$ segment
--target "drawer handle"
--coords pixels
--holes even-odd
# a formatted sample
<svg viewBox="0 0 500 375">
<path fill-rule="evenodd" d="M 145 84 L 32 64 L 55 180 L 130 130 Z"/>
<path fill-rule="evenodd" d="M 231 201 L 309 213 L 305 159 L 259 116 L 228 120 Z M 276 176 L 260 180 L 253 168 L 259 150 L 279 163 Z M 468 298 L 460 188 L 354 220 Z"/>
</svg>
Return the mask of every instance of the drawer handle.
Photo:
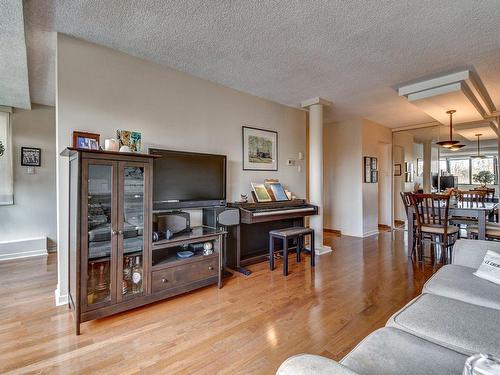
<svg viewBox="0 0 500 375">
<path fill-rule="evenodd" d="M 165 278 L 163 278 L 161 279 L 162 283 L 166 283 L 168 280 Z"/>
<path fill-rule="evenodd" d="M 209 266 L 208 268 L 209 270 L 213 270 L 215 268 L 213 266 Z"/>
</svg>

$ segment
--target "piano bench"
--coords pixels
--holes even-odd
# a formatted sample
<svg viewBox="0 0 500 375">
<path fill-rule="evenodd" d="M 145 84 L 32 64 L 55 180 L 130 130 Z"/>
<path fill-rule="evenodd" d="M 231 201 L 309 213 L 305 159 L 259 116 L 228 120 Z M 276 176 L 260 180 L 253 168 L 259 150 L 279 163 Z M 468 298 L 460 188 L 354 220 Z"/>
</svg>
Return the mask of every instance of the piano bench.
<svg viewBox="0 0 500 375">
<path fill-rule="evenodd" d="M 275 239 L 283 240 L 283 272 L 284 276 L 288 276 L 288 239 L 297 239 L 297 245 L 296 254 L 297 262 L 300 262 L 301 258 L 301 252 L 304 246 L 304 236 L 310 235 L 311 259 L 310 258 L 311 267 L 315 267 L 314 236 L 314 230 L 310 228 L 300 227 L 293 227 L 284 229 L 275 230 L 269 231 L 269 261 L 270 271 L 274 270 L 274 245 Z"/>
</svg>

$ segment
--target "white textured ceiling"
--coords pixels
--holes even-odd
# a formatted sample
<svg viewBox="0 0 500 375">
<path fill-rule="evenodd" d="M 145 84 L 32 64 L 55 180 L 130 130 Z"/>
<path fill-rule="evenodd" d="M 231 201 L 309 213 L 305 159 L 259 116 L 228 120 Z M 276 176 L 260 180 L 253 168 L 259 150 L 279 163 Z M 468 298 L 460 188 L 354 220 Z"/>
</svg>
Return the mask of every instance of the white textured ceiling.
<svg viewBox="0 0 500 375">
<path fill-rule="evenodd" d="M 23 12 L 22 0 L 0 0 L 0 105 L 24 108 L 30 108 L 30 99 L 28 81 L 28 72 Z"/>
<path fill-rule="evenodd" d="M 395 89 L 402 84 L 440 73 L 467 68 L 477 71 L 496 106 L 500 109 L 500 2 L 496 0 L 454 0 L 426 1 L 404 0 L 385 1 L 373 0 L 331 0 L 323 1 L 287 0 L 269 1 L 247 0 L 152 0 L 148 1 L 126 0 L 98 1 L 28 0 L 25 5 L 28 33 L 28 48 L 32 101 L 54 104 L 54 31 L 61 32 L 147 59 L 249 93 L 295 107 L 303 100 L 321 95 L 335 103 L 327 115 L 330 121 L 361 116 L 394 128 L 432 121 L 430 117 L 398 95 Z"/>
</svg>

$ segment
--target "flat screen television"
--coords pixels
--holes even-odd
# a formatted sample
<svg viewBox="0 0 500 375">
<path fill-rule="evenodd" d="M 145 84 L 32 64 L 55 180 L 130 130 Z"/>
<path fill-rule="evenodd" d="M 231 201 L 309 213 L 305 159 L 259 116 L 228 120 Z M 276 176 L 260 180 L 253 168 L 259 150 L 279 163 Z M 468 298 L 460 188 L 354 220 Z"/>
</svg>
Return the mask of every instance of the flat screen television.
<svg viewBox="0 0 500 375">
<path fill-rule="evenodd" d="M 438 187 L 438 175 L 433 175 L 432 178 L 432 186 L 436 189 L 440 191 L 443 191 L 449 188 L 457 188 L 458 186 L 458 177 L 456 176 L 442 176 L 439 178 L 440 184 L 439 190 Z"/>
<path fill-rule="evenodd" d="M 226 205 L 226 155 L 221 155 L 197 153 L 157 149 L 149 149 L 149 153 L 162 156 L 154 159 L 153 172 L 153 210 L 157 211 L 186 208 L 199 208 Z"/>
</svg>

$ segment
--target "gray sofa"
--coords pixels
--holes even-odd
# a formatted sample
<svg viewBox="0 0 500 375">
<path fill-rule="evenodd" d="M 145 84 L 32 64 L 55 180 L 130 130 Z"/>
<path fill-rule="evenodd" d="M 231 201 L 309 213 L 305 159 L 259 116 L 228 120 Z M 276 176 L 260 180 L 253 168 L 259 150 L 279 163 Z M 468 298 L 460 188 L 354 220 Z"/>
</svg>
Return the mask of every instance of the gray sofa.
<svg viewBox="0 0 500 375">
<path fill-rule="evenodd" d="M 456 242 L 453 251 L 453 263 L 443 267 L 426 282 L 421 295 L 411 301 L 403 308 L 391 317 L 384 328 L 378 329 L 363 340 L 346 356 L 339 362 L 319 356 L 307 354 L 301 354 L 288 358 L 277 371 L 277 375 L 326 375 L 431 374 L 461 374 L 467 357 L 480 352 L 500 356 L 500 286 L 472 275 L 481 263 L 487 250 L 500 252 L 500 242 L 472 240 L 463 239 Z"/>
</svg>

